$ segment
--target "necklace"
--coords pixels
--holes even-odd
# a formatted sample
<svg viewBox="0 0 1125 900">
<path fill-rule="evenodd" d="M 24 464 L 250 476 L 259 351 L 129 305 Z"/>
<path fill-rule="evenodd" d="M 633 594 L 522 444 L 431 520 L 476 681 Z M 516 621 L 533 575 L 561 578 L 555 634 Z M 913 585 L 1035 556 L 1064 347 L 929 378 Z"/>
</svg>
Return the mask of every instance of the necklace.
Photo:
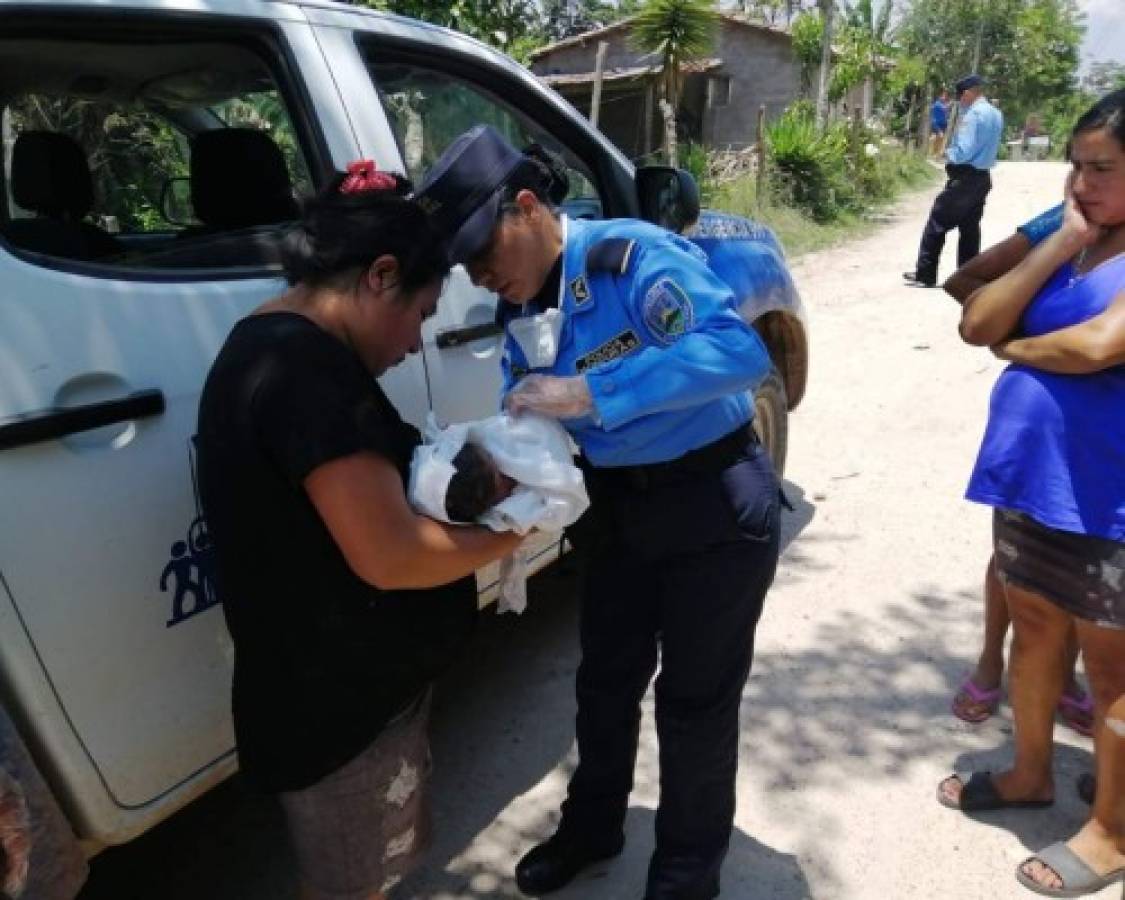
<svg viewBox="0 0 1125 900">
<path fill-rule="evenodd" d="M 1072 273 L 1067 286 L 1072 287 L 1085 275 L 1079 270 L 1084 266 L 1088 253 L 1089 247 L 1087 246 L 1081 249 L 1075 258 L 1072 264 Z"/>
</svg>

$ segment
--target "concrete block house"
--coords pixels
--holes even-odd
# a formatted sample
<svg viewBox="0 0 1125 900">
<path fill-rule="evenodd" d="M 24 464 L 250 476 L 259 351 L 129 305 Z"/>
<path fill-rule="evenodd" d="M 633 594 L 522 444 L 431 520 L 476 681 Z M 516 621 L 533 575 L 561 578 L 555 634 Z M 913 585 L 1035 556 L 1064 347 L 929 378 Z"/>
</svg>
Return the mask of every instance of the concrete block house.
<svg viewBox="0 0 1125 900">
<path fill-rule="evenodd" d="M 801 95 L 801 72 L 788 31 L 721 12 L 712 55 L 687 64 L 678 118 L 680 139 L 719 149 L 740 149 L 756 142 L 758 110 L 764 103 L 768 121 L 776 118 Z M 599 122 L 600 129 L 632 159 L 641 159 L 660 148 L 663 126 L 657 103 L 660 93 L 661 63 L 659 56 L 640 51 L 632 45 L 629 18 L 540 48 L 531 55 L 530 69 L 585 114 L 589 113 L 595 75 L 595 58 L 599 41 L 607 42 Z M 842 102 L 843 112 L 859 100 L 860 90 Z M 810 73 L 815 87 L 817 71 Z"/>
</svg>

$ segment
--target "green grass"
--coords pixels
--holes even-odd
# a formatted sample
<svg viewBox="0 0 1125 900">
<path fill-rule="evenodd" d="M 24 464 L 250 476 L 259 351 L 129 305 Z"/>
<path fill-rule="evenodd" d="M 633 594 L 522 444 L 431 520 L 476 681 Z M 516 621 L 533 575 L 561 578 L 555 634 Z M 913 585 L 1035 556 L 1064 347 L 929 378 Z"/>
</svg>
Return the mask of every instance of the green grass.
<svg viewBox="0 0 1125 900">
<path fill-rule="evenodd" d="M 863 197 L 864 212 L 839 211 L 830 221 L 817 221 L 800 209 L 779 204 L 776 198 L 767 196 L 765 203 L 758 203 L 756 175 L 749 175 L 710 190 L 705 186 L 704 197 L 706 206 L 750 218 L 769 226 L 775 233 L 790 257 L 795 257 L 859 237 L 873 230 L 879 223 L 874 215 L 888 206 L 906 191 L 917 189 L 938 181 L 942 174 L 916 153 L 886 147 L 876 159 L 876 179 L 872 185 L 873 191 Z"/>
</svg>

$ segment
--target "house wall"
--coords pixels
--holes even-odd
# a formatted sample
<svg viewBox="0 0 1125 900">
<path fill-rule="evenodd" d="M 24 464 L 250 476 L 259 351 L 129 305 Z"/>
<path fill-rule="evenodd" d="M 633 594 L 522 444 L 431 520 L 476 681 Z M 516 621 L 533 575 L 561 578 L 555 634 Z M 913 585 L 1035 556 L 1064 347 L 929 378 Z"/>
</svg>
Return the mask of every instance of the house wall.
<svg viewBox="0 0 1125 900">
<path fill-rule="evenodd" d="M 729 21 L 721 21 L 713 56 L 722 60 L 722 67 L 709 73 L 687 76 L 680 112 L 681 127 L 713 148 L 744 147 L 756 141 L 759 106 L 765 104 L 767 121 L 772 121 L 801 96 L 800 66 L 793 54 L 790 36 Z M 655 120 L 647 131 L 643 126 L 644 111 L 643 86 L 639 82 L 604 92 L 600 119 L 602 129 L 628 156 L 635 157 L 660 144 L 659 111 L 653 106 Z M 659 61 L 654 56 L 641 53 L 631 45 L 628 32 L 624 27 L 555 50 L 533 62 L 530 69 L 537 75 L 593 72 L 598 41 L 607 41 L 606 70 L 652 65 Z M 724 106 L 708 105 L 708 80 L 718 76 L 730 78 L 730 102 Z M 563 87 L 562 92 L 584 114 L 588 114 L 591 91 L 590 85 Z M 833 110 L 834 115 L 845 115 L 862 103 L 863 87 L 858 85 Z M 815 67 L 811 74 L 811 93 L 815 95 L 818 71 Z"/>
<path fill-rule="evenodd" d="M 800 68 L 792 52 L 791 41 L 787 36 L 725 22 L 720 31 L 715 56 L 723 60 L 723 68 L 709 75 L 730 77 L 730 97 L 728 106 L 711 106 L 705 117 L 703 131 L 705 142 L 714 148 L 743 147 L 757 140 L 757 118 L 760 105 L 765 104 L 767 121 L 776 118 L 800 95 Z"/>
</svg>

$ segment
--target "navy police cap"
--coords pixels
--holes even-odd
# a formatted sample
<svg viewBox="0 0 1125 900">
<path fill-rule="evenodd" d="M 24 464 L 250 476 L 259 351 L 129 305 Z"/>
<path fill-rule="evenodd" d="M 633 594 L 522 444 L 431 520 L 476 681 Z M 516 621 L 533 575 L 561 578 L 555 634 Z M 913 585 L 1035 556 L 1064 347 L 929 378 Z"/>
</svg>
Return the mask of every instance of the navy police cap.
<svg viewBox="0 0 1125 900">
<path fill-rule="evenodd" d="M 958 98 L 966 91 L 985 84 L 985 79 L 978 74 L 974 73 L 966 76 L 961 79 L 955 84 L 955 88 Z"/>
<path fill-rule="evenodd" d="M 507 179 L 524 160 L 524 156 L 516 150 L 490 125 L 478 125 L 456 138 L 429 170 L 416 194 L 416 200 L 429 215 L 436 228 L 446 239 L 449 259 L 454 264 L 466 262 L 482 250 L 488 242 L 499 216 L 503 187 Z"/>
</svg>

